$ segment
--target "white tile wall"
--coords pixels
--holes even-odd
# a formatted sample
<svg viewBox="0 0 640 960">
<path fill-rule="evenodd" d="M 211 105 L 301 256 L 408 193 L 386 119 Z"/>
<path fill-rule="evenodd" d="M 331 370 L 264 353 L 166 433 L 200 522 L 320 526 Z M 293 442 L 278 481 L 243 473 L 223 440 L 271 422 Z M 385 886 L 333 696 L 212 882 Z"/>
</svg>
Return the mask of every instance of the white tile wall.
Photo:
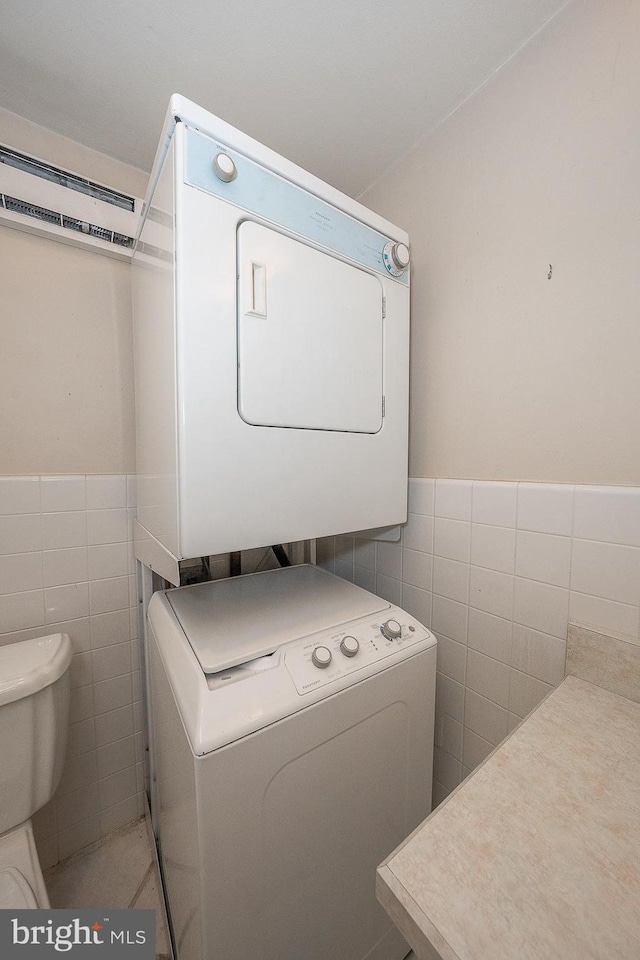
<svg viewBox="0 0 640 960">
<path fill-rule="evenodd" d="M 567 618 L 640 642 L 640 489 L 413 478 L 409 484 L 409 517 L 399 544 L 380 543 L 344 536 L 317 541 L 318 563 L 407 609 L 436 633 L 440 642 L 437 679 L 434 799 L 440 801 L 563 677 Z M 136 591 L 130 529 L 135 503 L 135 477 L 0 477 L 0 645 L 61 630 L 70 634 L 73 643 L 71 725 L 68 761 L 55 799 L 34 817 L 42 863 L 49 866 L 139 815 L 142 808 L 142 719 Z"/>
<path fill-rule="evenodd" d="M 142 811 L 142 720 L 135 569 L 129 531 L 135 504 L 135 478 L 123 476 L 44 477 L 0 478 L 0 645 L 57 632 L 69 633 L 74 647 L 71 675 L 72 692 L 68 756 L 59 789 L 51 802 L 34 816 L 34 829 L 43 867 L 47 867 L 139 816 Z"/>
<path fill-rule="evenodd" d="M 434 803 L 444 798 L 563 677 L 568 619 L 640 642 L 640 487 L 601 487 L 438 479 L 409 480 L 409 517 L 402 534 L 402 548 L 342 537 L 318 541 L 318 563 L 400 605 L 431 628 L 439 640 L 436 703 L 436 746 L 434 764 Z"/>
</svg>

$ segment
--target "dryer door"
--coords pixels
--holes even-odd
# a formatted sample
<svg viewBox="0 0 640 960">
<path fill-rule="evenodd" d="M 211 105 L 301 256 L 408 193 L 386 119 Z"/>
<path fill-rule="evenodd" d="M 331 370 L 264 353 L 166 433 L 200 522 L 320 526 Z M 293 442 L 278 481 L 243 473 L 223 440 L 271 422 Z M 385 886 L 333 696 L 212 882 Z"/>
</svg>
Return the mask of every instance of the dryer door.
<svg viewBox="0 0 640 960">
<path fill-rule="evenodd" d="M 364 433 L 376 433 L 382 427 L 383 385 L 383 287 L 378 277 L 253 221 L 243 221 L 237 231 L 238 276 L 238 411 L 245 421 L 252 425 Z"/>
</svg>

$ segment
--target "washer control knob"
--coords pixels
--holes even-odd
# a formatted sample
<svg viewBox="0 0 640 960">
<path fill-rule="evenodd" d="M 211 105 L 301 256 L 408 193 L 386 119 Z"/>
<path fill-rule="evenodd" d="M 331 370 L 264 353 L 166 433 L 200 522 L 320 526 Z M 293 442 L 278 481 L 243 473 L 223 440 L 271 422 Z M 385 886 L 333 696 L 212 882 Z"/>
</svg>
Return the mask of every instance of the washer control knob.
<svg viewBox="0 0 640 960">
<path fill-rule="evenodd" d="M 313 650 L 312 657 L 312 661 L 315 666 L 319 668 L 327 668 L 330 664 L 332 660 L 332 652 L 325 646 L 318 646 Z"/>
<path fill-rule="evenodd" d="M 230 182 L 237 177 L 237 171 L 236 166 L 232 158 L 226 153 L 220 152 L 215 155 L 213 162 L 213 169 L 216 176 L 223 182 Z"/>
<path fill-rule="evenodd" d="M 401 625 L 396 619 L 390 619 L 381 625 L 381 632 L 386 639 L 393 640 L 399 639 L 401 635 Z"/>
<path fill-rule="evenodd" d="M 359 652 L 359 642 L 354 636 L 344 636 L 340 644 L 340 649 L 343 655 L 347 657 L 353 657 Z"/>
<path fill-rule="evenodd" d="M 410 261 L 410 252 L 408 247 L 405 243 L 389 241 L 385 246 L 382 254 L 384 266 L 391 275 L 398 277 L 402 275 L 408 266 Z"/>
</svg>

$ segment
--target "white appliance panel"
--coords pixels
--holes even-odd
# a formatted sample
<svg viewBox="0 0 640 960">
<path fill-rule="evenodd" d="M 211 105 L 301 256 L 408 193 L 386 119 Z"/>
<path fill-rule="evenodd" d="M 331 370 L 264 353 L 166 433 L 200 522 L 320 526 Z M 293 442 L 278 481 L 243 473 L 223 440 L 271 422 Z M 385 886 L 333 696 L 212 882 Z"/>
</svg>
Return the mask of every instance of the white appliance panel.
<svg viewBox="0 0 640 960">
<path fill-rule="evenodd" d="M 408 288 L 390 281 L 385 289 L 387 314 L 383 327 L 385 416 L 381 430 L 374 434 L 253 426 L 244 421 L 237 410 L 236 235 L 239 211 L 233 206 L 185 184 L 178 191 L 178 248 L 182 253 L 177 266 L 177 347 L 180 556 L 193 557 L 309 538 L 397 523 L 406 520 L 408 402 L 406 372 L 409 342 Z M 212 224 L 218 240 L 213 257 Z"/>
<path fill-rule="evenodd" d="M 152 803 L 157 800 L 158 808 L 151 811 L 161 824 L 161 838 L 159 846 L 160 861 L 165 892 L 171 903 L 171 917 L 174 941 L 180 943 L 180 960 L 202 960 L 202 932 L 200 919 L 201 889 L 200 879 L 201 867 L 197 826 L 198 815 L 196 785 L 196 772 L 191 751 L 157 644 L 153 641 L 147 644 L 149 671 L 149 692 L 151 696 L 151 749 L 155 784 L 162 788 L 152 790 Z M 149 636 L 153 640 L 153 629 Z"/>
<path fill-rule="evenodd" d="M 150 183 L 141 236 L 135 253 L 136 401 L 138 441 L 138 543 L 168 553 L 167 571 L 175 570 L 180 559 L 396 524 L 406 520 L 408 414 L 409 276 L 390 277 L 381 254 L 389 240 L 407 242 L 406 234 L 199 108 L 176 96 Z M 250 313 L 243 279 L 238 291 L 237 245 L 244 246 L 244 231 L 251 231 L 290 258 L 286 282 L 252 250 Z M 211 166 L 221 151 L 234 161 L 237 176 L 230 182 L 219 181 Z M 346 307 L 357 291 L 362 302 L 356 311 Z M 325 278 L 321 290 L 314 278 L 317 271 Z M 270 327 L 273 302 L 277 323 Z"/>
<path fill-rule="evenodd" d="M 257 223 L 245 220 L 238 226 L 238 407 L 243 420 L 255 425 L 375 433 L 382 427 L 383 343 L 383 299 L 381 282 L 372 274 Z"/>
<path fill-rule="evenodd" d="M 272 656 L 206 677 L 164 593 L 155 593 L 149 608 L 152 680 L 153 749 L 158 759 L 159 847 L 179 960 L 346 960 L 401 960 L 409 949 L 375 900 L 376 865 L 428 814 L 430 807 L 436 652 L 434 636 L 404 612 L 370 595 L 372 607 L 387 606 L 382 612 L 337 622 L 327 611 L 307 619 L 324 625 L 317 638 L 339 654 L 339 640 L 359 623 L 375 624 L 380 650 L 360 675 L 348 672 L 340 679 L 306 663 L 320 677 L 320 685 L 301 694 L 287 666 L 288 654 L 301 649 L 312 638 L 301 636 L 286 643 Z M 259 577 L 266 584 L 286 571 L 239 578 L 248 597 L 256 594 Z M 379 625 L 392 617 L 402 625 L 402 637 L 389 642 L 382 637 Z M 220 643 L 234 649 L 234 630 L 224 617 Z M 342 587 L 353 588 L 327 575 L 344 602 Z M 362 612 L 362 599 L 355 592 L 353 613 Z M 281 595 L 296 596 L 293 580 Z M 255 631 L 260 633 L 262 619 L 254 613 Z"/>
<path fill-rule="evenodd" d="M 407 702 L 396 701 L 382 706 L 379 702 L 344 731 L 300 752 L 273 775 L 264 790 L 262 799 L 265 863 L 278 863 L 278 883 L 268 886 L 269 946 L 264 954 L 271 960 L 286 956 L 299 958 L 364 957 L 391 929 L 372 901 L 372 882 L 382 851 L 391 843 L 392 835 L 405 837 L 404 828 L 409 826 L 407 786 L 409 778 L 407 750 L 397 748 L 409 742 L 411 719 Z M 323 910 L 309 910 L 309 903 L 324 904 Z M 428 810 L 422 793 L 423 810 Z"/>
<path fill-rule="evenodd" d="M 203 960 L 245 960 L 246 956 L 261 960 L 402 960 L 410 949 L 375 900 L 376 865 L 430 812 L 431 748 L 425 741 L 431 731 L 433 649 L 255 735 L 196 762 L 196 787 L 202 812 L 198 822 L 203 901 L 211 906 L 202 919 Z"/>
<path fill-rule="evenodd" d="M 147 215 L 132 263 L 132 299 L 134 326 L 137 498 L 137 518 L 140 524 L 172 554 L 179 556 L 180 546 L 179 526 L 177 445 L 178 439 L 178 401 L 176 375 L 175 231 L 174 216 L 175 169 L 175 140 L 172 139 L 153 196 L 153 204 Z"/>
</svg>

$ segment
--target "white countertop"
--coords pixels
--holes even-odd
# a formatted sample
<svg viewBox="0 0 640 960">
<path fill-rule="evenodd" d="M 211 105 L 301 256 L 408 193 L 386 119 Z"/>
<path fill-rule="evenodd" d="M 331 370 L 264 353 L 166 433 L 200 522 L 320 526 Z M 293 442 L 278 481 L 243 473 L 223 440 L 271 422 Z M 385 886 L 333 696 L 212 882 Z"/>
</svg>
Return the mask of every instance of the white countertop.
<svg viewBox="0 0 640 960">
<path fill-rule="evenodd" d="M 635 960 L 640 959 L 640 704 L 575 677 L 567 677 L 510 737 L 379 867 L 377 882 L 378 897 L 417 954 L 423 960 Z"/>
</svg>

